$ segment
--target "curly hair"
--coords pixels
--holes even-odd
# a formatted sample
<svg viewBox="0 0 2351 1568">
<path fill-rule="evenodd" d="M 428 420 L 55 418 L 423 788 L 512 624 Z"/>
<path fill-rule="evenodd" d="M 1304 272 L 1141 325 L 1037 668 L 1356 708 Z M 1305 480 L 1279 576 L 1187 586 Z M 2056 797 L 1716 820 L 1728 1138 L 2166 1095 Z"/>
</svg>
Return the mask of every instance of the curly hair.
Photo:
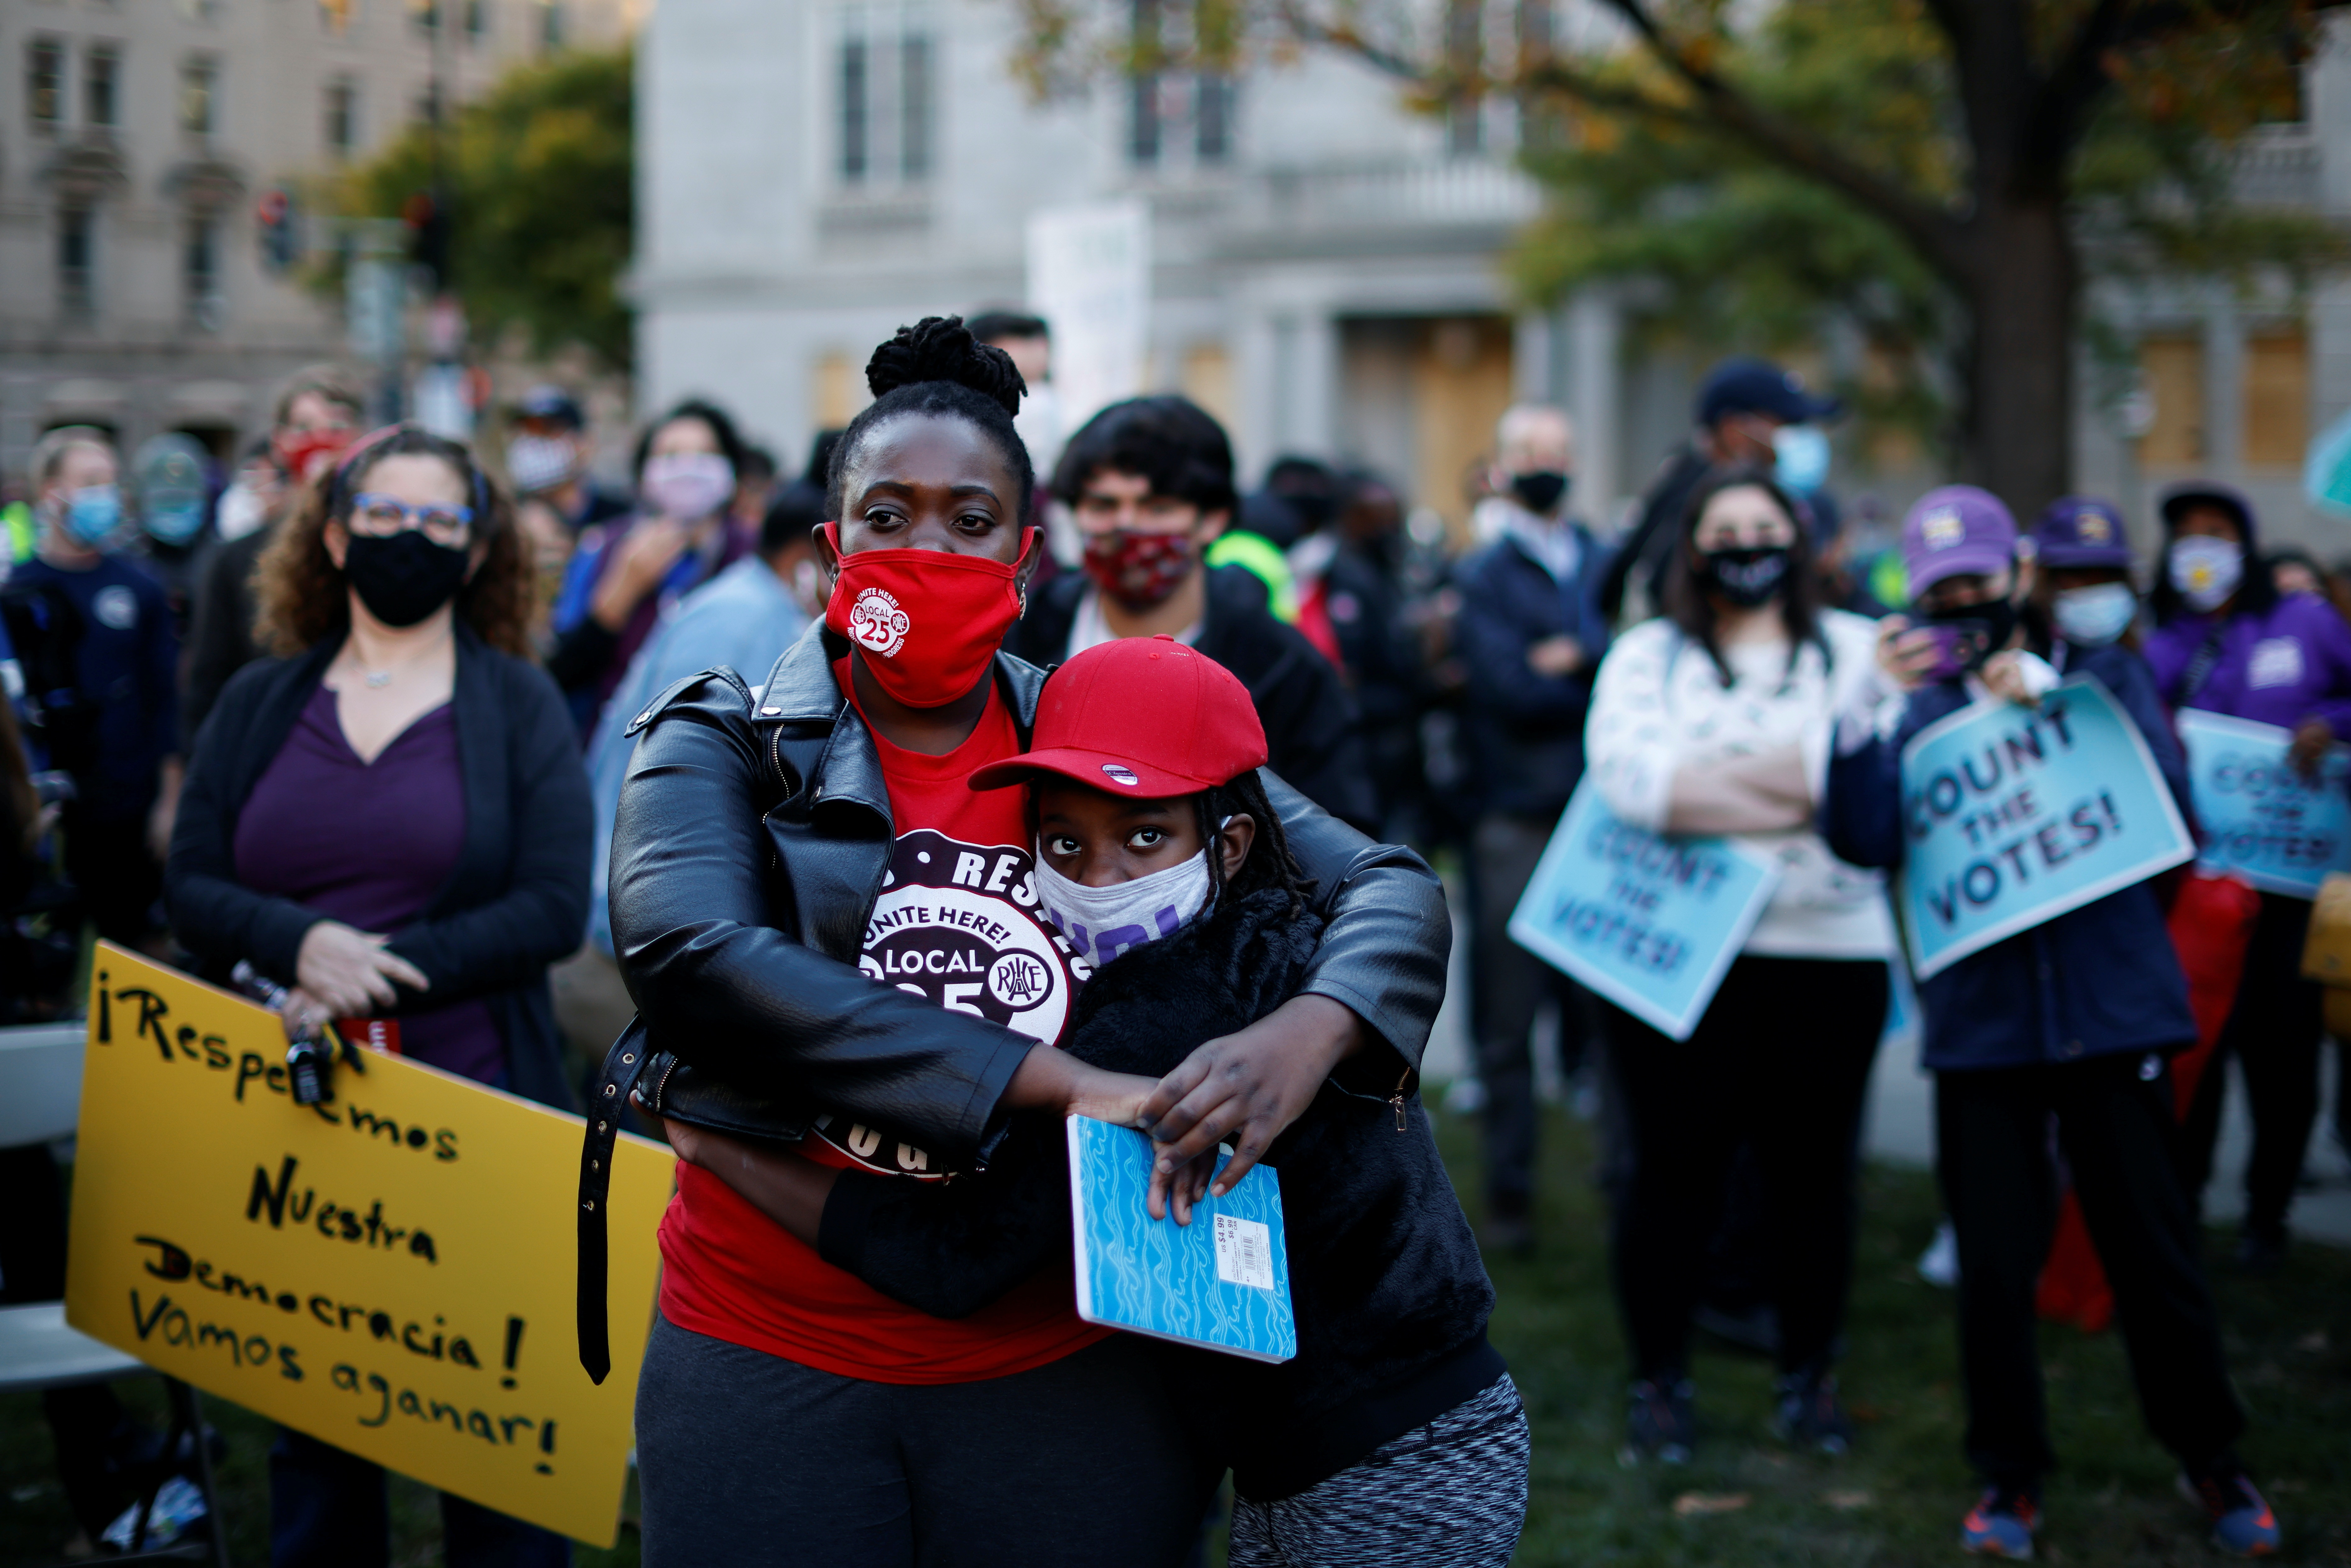
<svg viewBox="0 0 2351 1568">
<path fill-rule="evenodd" d="M 492 647 L 518 657 L 533 657 L 529 632 L 537 606 L 532 569 L 507 501 L 463 444 L 402 423 L 382 435 L 363 441 L 344 461 L 312 485 L 256 560 L 254 575 L 259 639 L 269 652 L 284 656 L 296 655 L 347 631 L 350 621 L 348 581 L 325 549 L 324 529 L 329 520 L 347 522 L 359 483 L 376 464 L 390 456 L 413 455 L 436 456 L 458 475 L 475 502 L 475 540 L 487 545 L 484 559 L 455 597 L 457 615 Z"/>
<path fill-rule="evenodd" d="M 977 426 L 997 449 L 1013 478 L 1018 521 L 1029 522 L 1036 484 L 1031 459 L 1012 422 L 1028 388 L 1009 355 L 1000 349 L 977 342 L 958 317 L 930 317 L 899 331 L 873 351 L 866 370 L 867 383 L 875 400 L 854 418 L 831 453 L 826 482 L 828 517 L 840 519 L 844 505 L 843 485 L 851 464 L 873 427 L 904 413 L 959 417 Z"/>
</svg>

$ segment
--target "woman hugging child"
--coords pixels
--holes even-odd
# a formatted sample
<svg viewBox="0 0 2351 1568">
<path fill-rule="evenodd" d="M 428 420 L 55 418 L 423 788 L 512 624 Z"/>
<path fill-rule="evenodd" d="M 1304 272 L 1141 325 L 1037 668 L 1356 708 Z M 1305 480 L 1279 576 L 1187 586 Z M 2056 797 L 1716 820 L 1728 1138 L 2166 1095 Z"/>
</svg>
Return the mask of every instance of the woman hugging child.
<svg viewBox="0 0 2351 1568">
<path fill-rule="evenodd" d="M 1265 1155 L 1280 1179 L 1299 1354 L 1278 1366 L 1171 1344 L 1162 1348 L 1171 1386 L 1194 1412 L 1206 1486 L 1229 1466 L 1237 1495 L 1229 1563 L 1268 1568 L 1395 1562 L 1445 1568 L 1505 1564 L 1516 1547 L 1527 1500 L 1530 1432 L 1518 1392 L 1484 1333 L 1494 1294 L 1439 1156 L 1409 1068 L 1377 1050 L 1345 1063 Z M 1050 675 L 1040 697 L 1032 751 L 973 773 L 972 789 L 1028 786 L 1040 910 L 1094 971 L 1077 998 L 1062 1046 L 1089 1065 L 1158 1079 L 1184 1069 L 1197 1047 L 1259 1020 L 1300 990 L 1322 926 L 1259 776 L 1267 741 L 1246 687 L 1215 663 L 1162 636 L 1112 642 L 1083 652 Z M 985 1169 L 943 1182 L 836 1169 L 673 1122 L 672 1143 L 834 1264 L 899 1301 L 945 1319 L 974 1313 L 1065 1256 L 1071 1236 L 1065 1141 L 1053 1117 L 1017 1113 Z M 1186 1224 L 1213 1170 L 1214 1153 L 1171 1177 L 1173 1218 Z"/>
</svg>

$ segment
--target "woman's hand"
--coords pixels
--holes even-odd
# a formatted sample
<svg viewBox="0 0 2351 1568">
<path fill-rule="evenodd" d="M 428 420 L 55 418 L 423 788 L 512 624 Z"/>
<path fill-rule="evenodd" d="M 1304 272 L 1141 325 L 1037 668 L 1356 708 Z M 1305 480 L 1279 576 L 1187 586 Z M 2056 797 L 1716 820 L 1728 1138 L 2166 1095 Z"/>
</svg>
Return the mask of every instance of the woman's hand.
<svg viewBox="0 0 2351 1568">
<path fill-rule="evenodd" d="M 1308 1106 L 1337 1064 L 1364 1047 L 1368 1032 L 1355 1013 L 1332 998 L 1303 993 L 1240 1031 L 1206 1042 L 1158 1084 L 1141 1110 L 1142 1124 L 1161 1145 L 1147 1200 L 1155 1218 L 1164 1213 L 1167 1196 L 1177 1191 L 1177 1176 L 1205 1155 L 1212 1162 L 1219 1141 L 1232 1141 L 1235 1156 L 1206 1190 L 1218 1197 L 1229 1191 Z"/>
<path fill-rule="evenodd" d="M 396 982 L 422 991 L 431 984 L 422 971 L 386 947 L 389 936 L 360 931 L 340 922 L 320 919 L 306 930 L 298 953 L 297 985 L 333 1017 L 365 1017 L 397 1002 Z"/>
<path fill-rule="evenodd" d="M 784 1151 L 759 1146 L 664 1116 L 664 1134 L 681 1162 L 706 1170 L 806 1246 L 817 1248 L 824 1208 L 841 1171 Z M 632 1096 L 642 1109 L 643 1101 Z"/>
<path fill-rule="evenodd" d="M 1926 684 L 1928 674 L 1940 659 L 1939 643 L 1926 628 L 1915 628 L 1906 617 L 1891 614 L 1879 622 L 1875 654 L 1879 671 L 1901 691 L 1912 691 Z"/>
<path fill-rule="evenodd" d="M 2325 756 L 2335 742 L 2335 733 L 2327 720 L 2314 716 L 2304 719 L 2294 728 L 2287 755 L 2290 762 L 2305 779 L 2315 781 Z"/>
<path fill-rule="evenodd" d="M 644 598 L 657 587 L 688 546 L 691 536 L 690 525 L 665 517 L 651 517 L 639 521 L 615 547 L 615 558 L 599 580 L 590 601 L 590 615 L 609 631 L 616 633 L 624 629 Z"/>
<path fill-rule="evenodd" d="M 2038 706 L 2041 694 L 2026 673 L 2023 657 L 2019 652 L 2012 650 L 1995 654 L 1986 662 L 1981 670 L 1981 678 L 1986 688 L 1995 695 L 2017 706 Z"/>
</svg>

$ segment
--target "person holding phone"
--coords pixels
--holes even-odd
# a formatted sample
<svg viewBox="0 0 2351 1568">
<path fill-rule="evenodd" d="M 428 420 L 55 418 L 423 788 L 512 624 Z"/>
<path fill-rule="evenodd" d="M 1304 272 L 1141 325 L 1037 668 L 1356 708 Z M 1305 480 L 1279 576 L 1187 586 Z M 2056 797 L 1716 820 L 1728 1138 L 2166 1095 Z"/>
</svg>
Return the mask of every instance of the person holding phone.
<svg viewBox="0 0 2351 1568">
<path fill-rule="evenodd" d="M 2274 1553 L 2279 1526 L 2234 1448 L 2246 1422 L 2231 1384 L 2191 1207 L 2176 1168 L 2168 1058 L 2197 1040 L 2184 978 L 2150 878 L 1970 954 L 1920 983 L 1924 1066 L 1935 1075 L 1938 1176 L 1957 1240 L 1961 1360 L 1968 1414 L 1964 1448 L 1985 1489 L 1962 1522 L 1962 1548 L 1985 1556 L 2031 1557 L 2041 1517 L 2042 1479 L 2053 1465 L 2037 1340 L 2035 1293 L 2058 1209 L 2050 1124 L 2113 1289 L 2142 1412 L 2155 1437 L 2180 1460 L 2183 1482 L 2205 1511 L 2215 1544 L 2236 1556 Z M 2058 679 L 2047 663 L 2025 649 L 2021 613 L 2034 576 L 2008 509 L 1987 491 L 1961 485 L 1928 493 L 1905 517 L 1902 549 L 1917 618 L 1887 617 L 1877 634 L 1876 663 L 1884 681 L 1907 695 L 1890 734 L 1858 708 L 1840 715 L 1822 819 L 1830 847 L 1847 862 L 1895 870 L 1905 859 L 1901 752 L 1921 730 L 1979 700 L 2036 705 Z M 2068 669 L 2095 677 L 2132 717 L 2182 810 L 2189 800 L 2184 760 L 2144 661 L 2113 643 L 2072 652 Z"/>
<path fill-rule="evenodd" d="M 1665 613 L 1619 636 L 1598 668 L 1585 743 L 1593 785 L 1617 818 L 1656 832 L 1729 835 L 1781 864 L 1779 886 L 1689 1038 L 1678 1041 L 1604 1001 L 1610 1067 L 1628 1132 L 1624 1188 L 1614 1208 L 1611 1241 L 1614 1283 L 1631 1354 L 1630 1453 L 1685 1463 L 1696 1440 L 1688 1357 L 1691 1322 L 1735 1151 L 1750 1145 L 1759 1172 L 1780 1337 L 1775 1424 L 1789 1443 L 1841 1453 L 1852 1437 L 1831 1367 L 1851 1274 L 1858 1120 L 1886 1011 L 1895 937 L 1881 875 L 1838 861 L 1813 826 L 1832 718 L 1842 707 L 1876 695 L 1870 622 L 1819 604 L 1810 542 L 1792 499 L 1760 467 L 1717 468 L 1691 492 L 1678 545 L 1664 573 Z"/>
</svg>

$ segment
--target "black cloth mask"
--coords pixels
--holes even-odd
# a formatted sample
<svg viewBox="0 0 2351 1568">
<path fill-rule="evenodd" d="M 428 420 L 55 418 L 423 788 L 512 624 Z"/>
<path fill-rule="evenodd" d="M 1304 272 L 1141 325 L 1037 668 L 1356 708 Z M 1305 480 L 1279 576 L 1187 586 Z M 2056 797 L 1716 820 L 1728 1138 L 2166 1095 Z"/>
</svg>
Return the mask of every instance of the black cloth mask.
<svg viewBox="0 0 2351 1568">
<path fill-rule="evenodd" d="M 438 545 L 417 530 L 408 529 L 386 538 L 350 534 L 345 558 L 344 573 L 370 613 L 389 627 L 402 628 L 417 624 L 452 599 L 463 584 L 472 565 L 467 550 Z"/>
<path fill-rule="evenodd" d="M 1722 549 L 1706 552 L 1701 556 L 1703 581 L 1708 590 L 1739 609 L 1753 609 L 1767 603 L 1782 591 L 1791 563 L 1791 550 L 1785 546 Z"/>
<path fill-rule="evenodd" d="M 1529 510 L 1540 516 L 1547 516 L 1558 506 L 1569 491 L 1572 478 L 1566 473 L 1553 470 L 1538 470 L 1512 476 L 1510 486 L 1517 499 Z"/>
</svg>

